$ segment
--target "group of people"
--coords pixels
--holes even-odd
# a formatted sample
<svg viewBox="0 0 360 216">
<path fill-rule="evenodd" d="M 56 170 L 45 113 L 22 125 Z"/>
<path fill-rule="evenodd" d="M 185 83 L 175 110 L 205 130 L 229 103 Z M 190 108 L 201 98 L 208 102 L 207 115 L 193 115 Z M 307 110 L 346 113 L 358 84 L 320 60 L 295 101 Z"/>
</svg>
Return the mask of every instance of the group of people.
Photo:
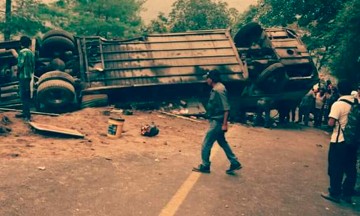
<svg viewBox="0 0 360 216">
<path fill-rule="evenodd" d="M 353 113 L 353 104 L 358 103 L 358 99 L 360 95 L 360 85 L 356 94 L 351 95 L 351 84 L 346 81 L 340 81 L 336 88 L 329 84 L 327 89 L 311 90 L 302 101 L 300 105 L 301 114 L 304 116 L 309 114 L 312 108 L 314 109 L 315 121 L 315 126 L 320 124 L 326 119 L 328 126 L 333 128 L 333 132 L 331 136 L 328 157 L 328 173 L 330 180 L 330 185 L 327 192 L 321 194 L 322 198 L 335 202 L 340 202 L 343 200 L 348 203 L 352 203 L 352 196 L 359 195 L 355 188 L 357 177 L 357 152 L 360 142 L 359 135 L 356 141 L 345 140 L 345 129 L 348 122 L 349 113 Z M 212 87 L 208 104 L 207 109 L 209 116 L 210 125 L 202 144 L 201 153 L 201 162 L 198 166 L 193 168 L 194 172 L 210 173 L 210 155 L 213 144 L 216 140 L 229 160 L 230 166 L 226 173 L 231 174 L 235 171 L 241 169 L 242 165 L 231 149 L 225 138 L 225 134 L 228 128 L 227 124 L 230 107 L 228 101 L 226 88 L 221 82 L 218 71 L 210 71 L 206 77 L 208 85 Z M 306 111 L 305 113 L 303 105 L 307 103 Z M 308 123 L 308 117 L 303 119 Z"/>
<path fill-rule="evenodd" d="M 279 123 L 283 123 L 286 121 L 290 121 L 299 123 L 303 123 L 305 126 L 309 126 L 310 118 L 310 114 L 314 115 L 313 116 L 313 127 L 321 127 L 324 123 L 326 126 L 328 122 L 328 118 L 332 105 L 340 98 L 338 87 L 333 85 L 329 79 L 325 86 L 319 84 L 317 88 L 313 88 L 302 98 L 300 102 L 291 102 L 285 101 L 284 103 L 278 102 L 279 119 Z M 360 100 L 360 84 L 356 90 L 351 90 L 351 96 Z M 296 122 L 296 110 L 298 107 L 298 119 Z"/>
<path fill-rule="evenodd" d="M 332 85 L 330 81 L 327 81 L 327 85 L 325 87 L 321 87 L 321 85 L 316 89 L 311 89 L 302 99 L 299 105 L 299 116 L 298 123 L 303 122 L 307 127 L 309 124 L 309 118 L 311 112 L 314 117 L 314 127 L 319 127 L 323 124 L 327 124 L 328 116 L 330 112 L 331 107 L 334 102 L 338 100 L 339 96 L 338 88 Z"/>
</svg>

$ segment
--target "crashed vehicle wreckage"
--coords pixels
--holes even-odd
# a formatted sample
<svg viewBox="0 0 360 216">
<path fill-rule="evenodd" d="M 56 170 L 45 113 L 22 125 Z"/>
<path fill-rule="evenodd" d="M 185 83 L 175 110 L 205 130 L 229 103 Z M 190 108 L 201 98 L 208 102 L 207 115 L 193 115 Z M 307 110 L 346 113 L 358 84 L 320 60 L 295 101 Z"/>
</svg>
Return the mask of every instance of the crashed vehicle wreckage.
<svg viewBox="0 0 360 216">
<path fill-rule="evenodd" d="M 110 101 L 119 103 L 133 101 L 160 101 L 195 97 L 204 103 L 210 90 L 205 84 L 204 74 L 209 70 L 218 69 L 221 73 L 221 78 L 228 89 L 230 102 L 232 106 L 232 116 L 256 108 L 257 101 L 264 97 L 269 97 L 275 101 L 299 101 L 318 80 L 318 74 L 311 57 L 305 46 L 293 30 L 282 28 L 262 28 L 259 24 L 250 23 L 238 31 L 233 39 L 228 30 L 212 30 L 162 34 L 151 34 L 141 37 L 128 40 L 108 40 L 97 36 L 85 37 L 76 37 L 67 32 L 59 30 L 51 30 L 43 36 L 41 42 L 34 40 L 33 49 L 36 54 L 36 60 L 34 100 L 37 109 L 55 112 L 70 107 L 84 107 L 100 105 L 105 105 Z M 1 93 L 0 107 L 15 107 L 22 104 L 17 93 L 18 87 L 16 80 L 16 60 L 7 49 L 20 49 L 19 41 L 0 42 L 0 65 L 1 69 L 0 78 Z"/>
</svg>

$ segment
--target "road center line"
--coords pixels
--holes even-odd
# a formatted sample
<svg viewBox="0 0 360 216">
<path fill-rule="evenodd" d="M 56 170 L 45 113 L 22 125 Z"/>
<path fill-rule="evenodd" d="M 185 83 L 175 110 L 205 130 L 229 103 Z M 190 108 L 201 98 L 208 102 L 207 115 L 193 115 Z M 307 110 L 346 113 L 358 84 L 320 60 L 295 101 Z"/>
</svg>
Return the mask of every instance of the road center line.
<svg viewBox="0 0 360 216">
<path fill-rule="evenodd" d="M 162 210 L 159 216 L 171 216 L 175 215 L 176 212 L 180 206 L 184 201 L 189 193 L 200 177 L 201 173 L 196 172 L 192 172 L 180 187 L 171 199 L 167 204 Z M 211 153 L 210 161 L 215 156 L 219 149 L 219 145 L 215 145 L 212 150 L 212 155 Z"/>
</svg>

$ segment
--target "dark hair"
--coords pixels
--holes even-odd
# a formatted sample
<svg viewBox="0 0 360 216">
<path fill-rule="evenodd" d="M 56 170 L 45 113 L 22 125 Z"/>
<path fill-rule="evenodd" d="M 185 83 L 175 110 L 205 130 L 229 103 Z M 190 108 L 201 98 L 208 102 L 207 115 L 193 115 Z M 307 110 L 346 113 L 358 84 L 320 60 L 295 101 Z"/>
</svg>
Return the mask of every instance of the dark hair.
<svg viewBox="0 0 360 216">
<path fill-rule="evenodd" d="M 352 90 L 351 82 L 350 82 L 346 80 L 343 80 L 339 81 L 339 82 L 337 86 L 338 88 L 338 92 L 342 95 L 350 95 Z"/>
<path fill-rule="evenodd" d="M 210 71 L 206 74 L 207 76 L 207 78 L 209 78 L 215 83 L 220 82 L 221 80 L 220 76 L 220 72 L 219 71 L 215 69 L 216 70 L 212 70 Z"/>
<path fill-rule="evenodd" d="M 27 48 L 31 46 L 31 39 L 30 38 L 26 36 L 22 36 L 20 39 L 20 42 L 21 46 L 26 47 L 27 47 Z"/>
</svg>

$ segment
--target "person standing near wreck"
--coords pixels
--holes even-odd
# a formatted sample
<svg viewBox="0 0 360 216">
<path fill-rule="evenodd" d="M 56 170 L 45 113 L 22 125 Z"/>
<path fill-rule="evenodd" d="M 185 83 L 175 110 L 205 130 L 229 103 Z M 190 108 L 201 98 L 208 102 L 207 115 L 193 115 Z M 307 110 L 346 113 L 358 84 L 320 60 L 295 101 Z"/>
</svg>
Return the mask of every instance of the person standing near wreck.
<svg viewBox="0 0 360 216">
<path fill-rule="evenodd" d="M 332 105 L 329 116 L 328 125 L 334 128 L 331 137 L 328 155 L 328 173 L 330 181 L 330 185 L 328 192 L 320 194 L 322 197 L 333 202 L 340 202 L 340 198 L 346 202 L 352 204 L 352 197 L 355 193 L 355 188 L 357 176 L 357 171 L 356 167 L 357 159 L 357 144 L 346 142 L 343 131 L 348 122 L 348 117 L 353 103 L 355 103 L 354 97 L 350 95 L 351 91 L 351 83 L 347 81 L 340 81 L 338 84 L 339 93 L 341 97 Z"/>
<path fill-rule="evenodd" d="M 241 163 L 240 163 L 226 140 L 225 135 L 228 129 L 228 119 L 230 107 L 228 101 L 227 95 L 227 91 L 225 87 L 221 82 L 219 71 L 213 70 L 208 72 L 206 76 L 207 80 L 207 84 L 212 87 L 207 107 L 207 113 L 210 122 L 210 126 L 203 141 L 202 146 L 201 153 L 202 163 L 198 167 L 194 167 L 193 171 L 197 172 L 206 173 L 210 173 L 210 157 L 212 146 L 216 140 L 220 146 L 224 151 L 227 157 L 230 162 L 230 166 L 226 173 L 230 174 L 237 170 L 241 169 L 242 167 Z"/>
<path fill-rule="evenodd" d="M 31 94 L 31 83 L 33 78 L 35 66 L 35 61 L 33 52 L 30 49 L 31 43 L 31 39 L 26 36 L 21 36 L 20 41 L 21 49 L 18 55 L 14 53 L 14 56 L 18 58 L 17 70 L 17 74 L 19 81 L 20 96 L 22 103 L 22 113 L 18 113 L 15 117 L 19 118 L 23 118 L 27 121 L 31 120 L 30 108 Z"/>
</svg>

